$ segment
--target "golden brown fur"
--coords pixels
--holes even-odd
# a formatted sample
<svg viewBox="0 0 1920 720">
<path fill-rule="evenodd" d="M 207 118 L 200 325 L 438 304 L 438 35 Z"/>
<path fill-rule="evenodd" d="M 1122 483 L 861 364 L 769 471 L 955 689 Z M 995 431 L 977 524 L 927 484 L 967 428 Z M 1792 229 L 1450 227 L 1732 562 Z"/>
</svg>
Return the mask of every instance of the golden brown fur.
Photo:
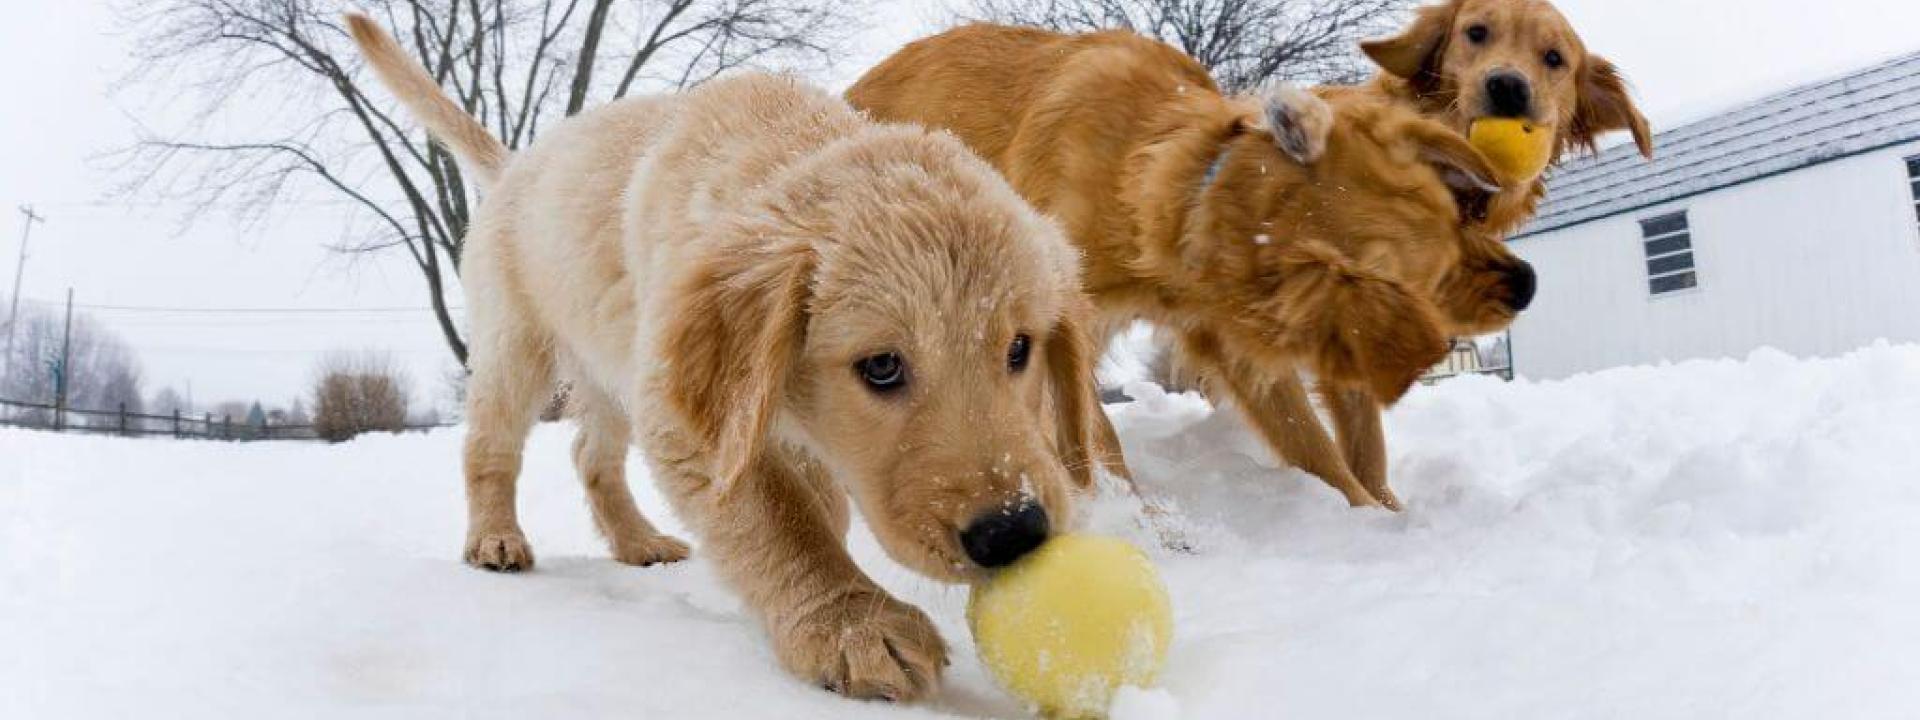
<svg viewBox="0 0 1920 720">
<path fill-rule="evenodd" d="M 680 560 L 688 546 L 655 530 L 634 505 L 623 476 L 627 447 L 637 438 L 664 493 L 768 633 L 781 663 L 804 679 L 857 697 L 918 698 L 936 686 L 946 647 L 924 613 L 893 598 L 855 566 L 844 547 L 850 494 L 888 554 L 911 569 L 943 581 L 973 581 L 984 575 L 955 537 L 962 526 L 1020 503 L 1036 504 L 1064 526 L 1072 487 L 1089 485 L 1097 413 L 1076 255 L 1058 231 L 957 140 L 921 129 L 868 123 L 839 100 L 785 78 L 749 74 L 711 82 L 678 96 L 627 99 L 569 120 L 511 159 L 469 118 L 453 108 L 383 31 L 357 16 L 352 30 L 372 63 L 437 136 L 492 183 L 469 236 L 463 273 L 470 309 L 473 355 L 465 462 L 469 507 L 468 563 L 496 570 L 528 569 L 534 561 L 514 508 L 514 487 L 528 425 L 557 379 L 571 380 L 582 430 L 574 451 L 595 517 L 619 561 L 640 564 Z M 905 383 L 885 392 L 861 375 L 867 361 L 887 353 L 903 358 Z M 1009 347 L 1022 334 L 1032 338 L 1030 365 L 1012 362 Z"/>
<path fill-rule="evenodd" d="M 1628 129 L 1643 156 L 1653 157 L 1653 136 L 1648 122 L 1635 105 L 1615 64 L 1588 51 L 1577 32 L 1548 0 L 1447 0 L 1420 9 L 1411 25 L 1397 37 L 1363 43 L 1363 48 L 1384 70 L 1367 88 L 1445 123 L 1465 135 L 1474 120 L 1496 113 L 1487 80 L 1494 73 L 1513 73 L 1524 80 L 1530 96 L 1525 118 L 1556 129 L 1555 159 L 1574 150 L 1592 150 L 1604 133 Z M 1508 189 L 1498 194 L 1489 208 L 1489 226 L 1501 234 L 1517 230 L 1531 218 L 1546 189 L 1543 180 Z M 1555 53 L 1560 67 L 1551 66 L 1547 53 Z"/>
<path fill-rule="evenodd" d="M 1085 281 L 1108 333 L 1139 317 L 1176 332 L 1184 358 L 1214 391 L 1234 399 L 1278 454 L 1327 481 L 1358 506 L 1393 501 L 1382 476 L 1365 488 L 1314 417 L 1298 371 L 1309 368 L 1331 388 L 1377 402 L 1397 398 L 1445 352 L 1447 335 L 1511 319 L 1504 285 L 1495 278 L 1516 262 L 1500 243 L 1473 225 L 1471 213 L 1490 185 L 1487 161 L 1454 131 L 1364 92 L 1326 89 L 1318 97 L 1278 89 L 1257 97 L 1224 97 L 1200 65 L 1166 45 L 1120 31 L 1071 36 L 1038 30 L 976 24 L 912 43 L 872 70 L 847 92 L 852 103 L 881 119 L 922 122 L 951 130 L 999 168 L 1026 198 L 1061 221 L 1085 255 Z"/>
</svg>

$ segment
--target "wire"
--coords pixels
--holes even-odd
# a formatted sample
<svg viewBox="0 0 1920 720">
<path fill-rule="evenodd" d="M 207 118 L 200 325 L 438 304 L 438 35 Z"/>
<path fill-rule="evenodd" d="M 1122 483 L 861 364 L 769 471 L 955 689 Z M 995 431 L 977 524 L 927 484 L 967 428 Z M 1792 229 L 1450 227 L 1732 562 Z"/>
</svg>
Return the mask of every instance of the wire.
<svg viewBox="0 0 1920 720">
<path fill-rule="evenodd" d="M 433 308 L 396 306 L 380 307 L 208 307 L 156 306 L 74 303 L 73 308 L 91 311 L 141 313 L 215 314 L 271 314 L 292 315 L 315 314 L 374 314 L 433 313 Z M 50 307 L 64 307 L 64 302 L 22 297 L 22 301 Z M 450 306 L 448 312 L 464 312 L 464 307 Z"/>
</svg>

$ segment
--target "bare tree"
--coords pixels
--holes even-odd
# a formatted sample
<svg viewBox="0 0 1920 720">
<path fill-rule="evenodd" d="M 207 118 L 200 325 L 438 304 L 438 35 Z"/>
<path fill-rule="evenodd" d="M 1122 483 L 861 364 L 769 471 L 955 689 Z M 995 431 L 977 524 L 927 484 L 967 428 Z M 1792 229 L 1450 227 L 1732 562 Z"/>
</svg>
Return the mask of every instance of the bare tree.
<svg viewBox="0 0 1920 720">
<path fill-rule="evenodd" d="M 126 190 L 190 202 L 190 217 L 223 205 L 245 220 L 260 220 L 278 203 L 315 192 L 356 209 L 365 222 L 336 246 L 345 253 L 404 250 L 422 275 L 441 333 L 454 358 L 464 365 L 467 346 L 447 297 L 457 277 L 476 192 L 448 153 L 428 140 L 364 74 L 340 16 L 345 10 L 367 10 L 396 33 L 455 98 L 512 148 L 522 147 L 561 114 L 573 115 L 594 98 L 618 98 L 642 88 L 679 88 L 748 64 L 803 67 L 828 61 L 851 31 L 856 0 L 307 0 L 122 0 L 122 14 L 136 40 L 138 66 L 125 87 L 188 88 L 185 97 L 166 97 L 167 104 L 186 103 L 192 120 L 184 129 L 148 134 L 123 156 L 130 177 Z M 248 117 L 226 112 L 233 107 L 248 108 Z"/>
<path fill-rule="evenodd" d="M 1370 76 L 1372 69 L 1357 49 L 1358 40 L 1386 32 L 1410 4 L 1409 0 L 973 0 L 969 18 L 1079 32 L 1116 28 L 1131 30 L 1174 45 L 1210 69 L 1218 83 L 1228 91 L 1244 91 L 1273 79 L 1306 82 L 1353 83 Z"/>
<path fill-rule="evenodd" d="M 169 415 L 176 412 L 189 416 L 192 412 L 192 408 L 188 406 L 183 396 L 170 385 L 156 392 L 147 405 L 148 410 L 153 414 L 162 415 Z"/>
<path fill-rule="evenodd" d="M 9 375 L 0 378 L 0 398 L 40 404 L 53 404 L 58 398 L 58 380 L 65 378 L 67 408 L 114 411 L 124 403 L 128 412 L 139 412 L 145 407 L 142 388 L 142 371 L 136 354 L 123 340 L 85 314 L 74 315 L 63 367 L 62 341 L 67 332 L 62 314 L 35 308 L 22 308 Z"/>
</svg>

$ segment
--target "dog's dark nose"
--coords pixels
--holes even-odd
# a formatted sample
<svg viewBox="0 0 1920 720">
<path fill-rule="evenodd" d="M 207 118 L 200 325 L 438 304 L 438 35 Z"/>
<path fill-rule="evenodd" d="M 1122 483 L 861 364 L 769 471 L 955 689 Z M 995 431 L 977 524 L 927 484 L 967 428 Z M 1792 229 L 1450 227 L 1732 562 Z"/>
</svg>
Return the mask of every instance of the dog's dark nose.
<svg viewBox="0 0 1920 720">
<path fill-rule="evenodd" d="M 1517 312 L 1528 308 L 1535 295 L 1537 284 L 1536 274 L 1530 264 L 1524 261 L 1519 261 L 1514 265 L 1504 271 L 1504 280 L 1509 292 L 1507 303 L 1510 308 Z"/>
<path fill-rule="evenodd" d="M 1501 71 L 1488 74 L 1486 80 L 1486 90 L 1491 113 L 1497 117 L 1520 118 L 1529 117 L 1531 112 L 1531 95 L 1530 84 L 1524 76 L 1512 71 Z"/>
<path fill-rule="evenodd" d="M 1047 540 L 1050 528 L 1048 516 L 1041 506 L 1033 502 L 1025 502 L 1015 507 L 991 512 L 974 520 L 960 535 L 962 547 L 969 558 L 982 567 L 997 568 L 1011 564 Z"/>
</svg>

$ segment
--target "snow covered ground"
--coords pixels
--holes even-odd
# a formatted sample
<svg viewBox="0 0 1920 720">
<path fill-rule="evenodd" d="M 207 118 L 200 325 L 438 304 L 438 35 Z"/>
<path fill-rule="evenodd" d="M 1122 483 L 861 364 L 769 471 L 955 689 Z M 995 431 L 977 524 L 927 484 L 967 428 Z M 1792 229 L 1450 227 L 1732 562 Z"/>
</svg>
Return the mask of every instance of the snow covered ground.
<svg viewBox="0 0 1920 720">
<path fill-rule="evenodd" d="M 1117 717 L 1405 717 L 1492 718 L 1915 717 L 1920 696 L 1920 347 L 1876 347 L 1840 359 L 1803 361 L 1764 351 L 1746 360 L 1617 370 L 1551 384 L 1464 379 L 1414 393 L 1390 418 L 1395 483 L 1410 512 L 1351 512 L 1316 480 L 1274 465 L 1236 420 L 1196 399 L 1134 386 L 1138 402 L 1112 408 L 1135 467 L 1151 490 L 1170 499 L 1196 553 L 1156 552 L 1177 604 L 1177 635 L 1163 690 L 1123 697 Z M 846 702 L 782 675 L 756 629 L 702 561 L 638 570 L 606 560 L 567 464 L 568 428 L 549 426 L 533 439 L 522 489 L 523 518 L 541 560 L 533 574 L 493 576 L 457 564 L 462 528 L 457 433 L 369 438 L 343 446 L 137 441 L 0 431 L 0 718 L 875 717 L 1018 716 L 976 665 L 963 626 L 964 591 L 918 579 L 885 562 L 873 541 L 856 531 L 856 555 L 887 586 L 930 611 L 956 649 L 955 664 L 937 701 L 910 707 Z M 1121 501 L 1091 509 L 1095 527 L 1138 536 Z M 679 531 L 643 476 L 635 478 L 643 506 Z"/>
</svg>

